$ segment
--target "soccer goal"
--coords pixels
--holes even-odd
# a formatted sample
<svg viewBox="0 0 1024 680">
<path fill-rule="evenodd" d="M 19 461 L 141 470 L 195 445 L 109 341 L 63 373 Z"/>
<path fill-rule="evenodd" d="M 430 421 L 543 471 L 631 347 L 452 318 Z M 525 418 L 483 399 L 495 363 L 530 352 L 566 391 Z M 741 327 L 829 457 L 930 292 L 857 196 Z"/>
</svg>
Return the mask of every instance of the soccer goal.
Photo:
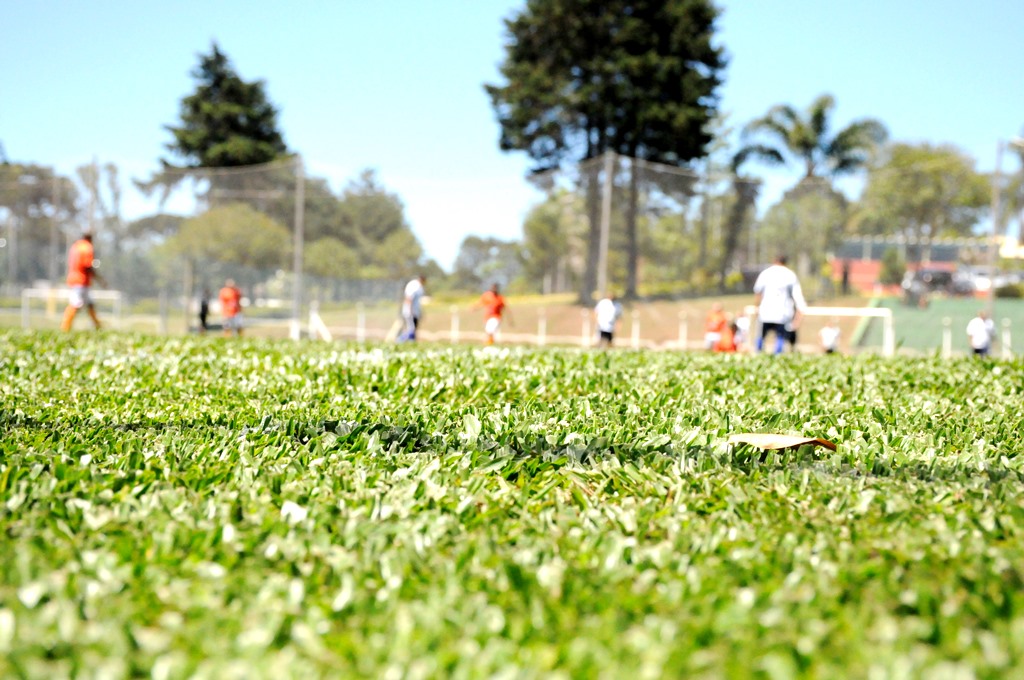
<svg viewBox="0 0 1024 680">
<path fill-rule="evenodd" d="M 68 301 L 69 288 L 27 288 L 22 290 L 21 303 L 21 324 L 23 329 L 32 329 L 34 321 L 36 326 L 50 325 L 54 322 L 59 323 Z M 121 328 L 122 308 L 122 292 L 114 290 L 102 290 L 90 289 L 89 295 L 96 306 L 100 318 L 105 324 L 117 329 Z M 45 319 L 47 323 L 40 322 L 39 319 Z"/>
<path fill-rule="evenodd" d="M 892 309 L 881 307 L 809 307 L 803 312 L 804 316 L 834 317 L 877 318 L 882 319 L 882 354 L 887 357 L 895 355 L 895 336 Z"/>
</svg>

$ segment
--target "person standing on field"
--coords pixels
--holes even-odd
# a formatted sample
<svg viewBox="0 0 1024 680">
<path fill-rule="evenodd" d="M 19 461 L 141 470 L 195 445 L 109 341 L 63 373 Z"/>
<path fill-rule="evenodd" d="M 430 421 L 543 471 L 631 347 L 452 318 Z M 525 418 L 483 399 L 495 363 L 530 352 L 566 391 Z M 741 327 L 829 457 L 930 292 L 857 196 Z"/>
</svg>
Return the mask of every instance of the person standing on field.
<svg viewBox="0 0 1024 680">
<path fill-rule="evenodd" d="M 706 318 L 704 344 L 705 350 L 715 350 L 728 322 L 722 304 L 714 302 Z"/>
<path fill-rule="evenodd" d="M 85 307 L 97 330 L 101 328 L 101 323 L 96 313 L 94 304 L 90 296 L 90 286 L 94 279 L 106 286 L 105 279 L 95 270 L 94 261 L 93 235 L 89 232 L 85 232 L 79 240 L 72 244 L 68 256 L 68 270 L 66 282 L 70 288 L 69 303 L 65 310 L 61 326 L 62 331 L 66 332 L 71 330 L 75 316 L 80 308 Z"/>
<path fill-rule="evenodd" d="M 763 350 L 765 337 L 770 332 L 774 334 L 775 340 L 774 354 L 780 354 L 783 350 L 788 337 L 799 328 L 803 313 L 807 306 L 796 274 L 786 266 L 787 260 L 784 255 L 779 255 L 771 266 L 761 272 L 755 282 L 754 289 L 760 325 L 760 332 L 756 341 L 756 347 L 759 352 Z"/>
<path fill-rule="evenodd" d="M 405 324 L 405 328 L 398 341 L 415 341 L 418 328 L 422 313 L 422 299 L 425 294 L 425 276 L 421 274 L 408 282 L 405 288 L 402 309 L 402 315 Z"/>
<path fill-rule="evenodd" d="M 225 337 L 230 337 L 233 333 L 238 336 L 242 335 L 243 328 L 242 305 L 242 294 L 233 279 L 227 279 L 219 294 L 222 315 L 224 319 L 223 325 Z"/>
<path fill-rule="evenodd" d="M 507 312 L 505 299 L 500 293 L 499 283 L 493 283 L 490 289 L 484 292 L 478 302 L 473 307 L 483 307 L 485 316 L 485 344 L 493 345 L 501 325 L 503 313 Z"/>
<path fill-rule="evenodd" d="M 201 294 L 199 309 L 199 333 L 205 333 L 209 328 L 208 321 L 210 292 L 209 289 L 204 287 Z"/>
<path fill-rule="evenodd" d="M 994 323 L 988 316 L 984 310 L 980 310 L 974 318 L 967 325 L 966 331 L 973 353 L 978 356 L 985 356 L 989 354 L 995 333 Z"/>
<path fill-rule="evenodd" d="M 623 313 L 622 306 L 617 302 L 614 294 L 609 293 L 596 304 L 594 312 L 599 338 L 599 347 L 612 347 L 614 340 L 614 335 L 618 323 Z"/>
<path fill-rule="evenodd" d="M 826 325 L 819 330 L 819 338 L 823 351 L 827 354 L 832 354 L 837 353 L 839 349 L 840 331 L 837 319 L 832 317 Z"/>
<path fill-rule="evenodd" d="M 718 338 L 712 348 L 713 352 L 736 352 L 740 349 L 737 340 L 737 326 L 735 320 L 726 316 L 726 322 L 719 334 Z"/>
</svg>

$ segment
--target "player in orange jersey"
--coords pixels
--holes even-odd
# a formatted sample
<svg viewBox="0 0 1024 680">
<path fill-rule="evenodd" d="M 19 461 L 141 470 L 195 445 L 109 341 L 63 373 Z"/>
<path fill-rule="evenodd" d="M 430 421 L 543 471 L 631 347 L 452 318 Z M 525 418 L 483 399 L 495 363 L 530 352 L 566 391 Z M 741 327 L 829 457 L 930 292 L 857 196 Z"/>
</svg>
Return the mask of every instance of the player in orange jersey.
<svg viewBox="0 0 1024 680">
<path fill-rule="evenodd" d="M 94 279 L 105 285 L 105 281 L 94 268 L 94 251 L 91 233 L 86 232 L 79 240 L 72 244 L 68 257 L 68 272 L 66 282 L 70 288 L 69 303 L 65 310 L 61 326 L 62 331 L 70 331 L 75 317 L 79 309 L 85 306 L 97 330 L 102 327 L 89 293 L 89 289 Z"/>
<path fill-rule="evenodd" d="M 728 323 L 727 317 L 723 310 L 722 304 L 718 303 L 714 303 L 706 318 L 705 331 L 705 349 L 710 350 L 715 349 Z"/>
<path fill-rule="evenodd" d="M 219 293 L 219 298 L 221 306 L 221 312 L 224 319 L 223 326 L 225 338 L 231 336 L 233 332 L 240 337 L 243 329 L 242 304 L 242 292 L 237 288 L 233 279 L 227 279 L 224 286 Z"/>
<path fill-rule="evenodd" d="M 719 337 L 712 349 L 716 352 L 735 352 L 740 349 L 736 341 L 737 329 L 735 321 L 727 315 L 725 324 L 720 332 Z"/>
<path fill-rule="evenodd" d="M 499 284 L 494 283 L 489 290 L 484 292 L 474 307 L 483 307 L 485 315 L 485 342 L 489 345 L 494 344 L 496 336 L 500 328 L 503 316 L 507 311 L 507 305 L 505 299 L 500 293 Z"/>
</svg>

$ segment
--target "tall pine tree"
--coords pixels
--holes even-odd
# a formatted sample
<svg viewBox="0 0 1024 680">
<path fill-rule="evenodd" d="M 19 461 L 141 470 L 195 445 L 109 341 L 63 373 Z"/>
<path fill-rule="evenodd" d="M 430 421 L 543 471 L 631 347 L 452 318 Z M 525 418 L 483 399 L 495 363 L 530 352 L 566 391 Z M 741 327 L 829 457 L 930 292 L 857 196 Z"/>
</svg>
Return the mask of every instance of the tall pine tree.
<svg viewBox="0 0 1024 680">
<path fill-rule="evenodd" d="M 184 160 L 188 167 L 227 167 L 258 164 L 277 159 L 287 153 L 287 147 L 277 127 L 277 111 L 268 100 L 263 80 L 246 82 L 237 74 L 228 58 L 214 42 L 210 54 L 200 55 L 200 64 L 191 74 L 197 81 L 196 91 L 182 100 L 180 110 L 180 124 L 165 126 L 173 134 L 173 141 L 166 145 L 168 150 Z"/>
<path fill-rule="evenodd" d="M 717 111 L 717 90 L 726 61 L 721 48 L 711 44 L 718 11 L 709 0 L 528 0 L 525 10 L 507 21 L 506 58 L 500 69 L 506 84 L 486 86 L 501 127 L 500 148 L 527 152 L 541 171 L 595 158 L 607 151 L 678 166 L 704 156 L 710 137 L 706 127 Z M 582 282 L 581 299 L 588 302 L 596 282 L 598 226 L 596 200 L 589 203 L 591 222 L 586 269 Z M 628 269 L 627 294 L 636 294 L 635 178 L 631 181 L 630 206 L 627 216 Z"/>
</svg>

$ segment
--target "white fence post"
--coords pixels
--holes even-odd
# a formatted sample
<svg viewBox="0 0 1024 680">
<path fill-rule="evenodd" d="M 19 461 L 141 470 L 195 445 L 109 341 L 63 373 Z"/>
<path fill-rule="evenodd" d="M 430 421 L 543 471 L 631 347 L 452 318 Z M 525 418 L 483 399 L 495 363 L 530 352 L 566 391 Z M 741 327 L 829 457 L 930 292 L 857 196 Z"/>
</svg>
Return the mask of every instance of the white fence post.
<svg viewBox="0 0 1024 680">
<path fill-rule="evenodd" d="M 680 349 L 687 350 L 688 340 L 688 316 L 686 312 L 681 309 L 678 314 L 678 342 Z"/>
<path fill-rule="evenodd" d="M 317 301 L 311 301 L 310 306 L 308 325 L 308 331 L 310 339 L 321 339 L 329 342 L 333 340 L 333 336 L 319 314 L 319 306 Z"/>
<path fill-rule="evenodd" d="M 542 307 L 538 311 L 538 333 L 537 344 L 543 347 L 546 343 L 546 309 Z"/>
<path fill-rule="evenodd" d="M 1004 359 L 1008 359 L 1012 358 L 1011 329 L 1011 320 L 1005 317 L 1002 321 L 1001 350 L 1001 357 Z"/>
<path fill-rule="evenodd" d="M 166 289 L 162 288 L 159 293 L 158 302 L 159 318 L 158 333 L 161 335 L 168 335 L 168 302 Z"/>
<path fill-rule="evenodd" d="M 885 310 L 890 312 L 890 313 L 883 317 L 883 356 L 891 357 L 895 355 L 895 337 L 893 316 L 891 310 Z"/>
<path fill-rule="evenodd" d="M 944 317 L 942 321 L 943 326 L 942 335 L 942 343 L 941 356 L 944 358 L 950 358 L 952 354 L 952 342 L 951 319 L 950 317 Z"/>
<path fill-rule="evenodd" d="M 365 306 L 363 302 L 358 302 L 356 306 L 357 311 L 356 332 L 356 340 L 361 343 L 365 342 L 366 338 L 366 323 Z"/>
<path fill-rule="evenodd" d="M 631 335 L 631 344 L 633 349 L 638 349 L 640 346 L 640 328 L 639 311 L 635 309 L 631 313 L 632 322 Z"/>
<path fill-rule="evenodd" d="M 451 315 L 451 330 L 450 334 L 452 343 L 458 343 L 459 339 L 459 310 L 457 305 L 453 305 L 450 307 Z"/>
<path fill-rule="evenodd" d="M 582 330 L 581 345 L 584 347 L 591 347 L 591 336 L 590 315 L 588 310 L 584 310 L 581 312 L 582 320 Z"/>
</svg>

